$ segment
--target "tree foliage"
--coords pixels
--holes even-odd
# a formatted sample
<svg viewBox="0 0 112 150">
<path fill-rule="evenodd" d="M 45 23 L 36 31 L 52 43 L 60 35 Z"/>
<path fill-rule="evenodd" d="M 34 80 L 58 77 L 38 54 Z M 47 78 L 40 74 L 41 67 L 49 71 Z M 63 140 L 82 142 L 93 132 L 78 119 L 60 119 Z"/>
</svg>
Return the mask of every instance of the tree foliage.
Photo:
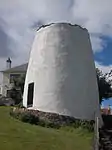
<svg viewBox="0 0 112 150">
<path fill-rule="evenodd" d="M 20 78 L 16 79 L 13 80 L 13 86 L 10 93 L 10 97 L 15 101 L 15 104 L 19 104 L 22 100 L 23 93 L 24 89 L 25 78 L 25 74 L 23 75 L 21 75 Z"/>
<path fill-rule="evenodd" d="M 97 67 L 96 70 L 97 78 L 99 93 L 99 95 L 100 105 L 104 99 L 107 99 L 112 97 L 112 80 L 109 79 L 112 77 L 112 71 L 108 72 L 110 73 L 103 74 L 102 71 L 100 71 Z"/>
<path fill-rule="evenodd" d="M 24 89 L 25 77 L 26 75 L 24 73 L 23 76 L 22 74 L 18 80 L 14 80 L 14 86 L 20 89 L 22 95 L 23 95 Z"/>
</svg>

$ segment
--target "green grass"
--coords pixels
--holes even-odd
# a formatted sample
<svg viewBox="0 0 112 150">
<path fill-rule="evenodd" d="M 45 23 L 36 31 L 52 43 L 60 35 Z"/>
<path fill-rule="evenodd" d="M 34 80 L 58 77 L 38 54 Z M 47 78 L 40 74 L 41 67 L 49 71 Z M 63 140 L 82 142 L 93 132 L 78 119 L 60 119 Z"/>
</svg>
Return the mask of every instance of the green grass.
<svg viewBox="0 0 112 150">
<path fill-rule="evenodd" d="M 82 131 L 81 129 L 63 128 L 58 130 L 49 128 L 45 128 L 38 126 L 32 125 L 25 123 L 20 122 L 20 121 L 10 117 L 9 112 L 10 108 L 6 107 L 0 107 L 0 150 L 90 150 L 92 145 L 92 140 L 93 134 L 86 131 Z"/>
</svg>

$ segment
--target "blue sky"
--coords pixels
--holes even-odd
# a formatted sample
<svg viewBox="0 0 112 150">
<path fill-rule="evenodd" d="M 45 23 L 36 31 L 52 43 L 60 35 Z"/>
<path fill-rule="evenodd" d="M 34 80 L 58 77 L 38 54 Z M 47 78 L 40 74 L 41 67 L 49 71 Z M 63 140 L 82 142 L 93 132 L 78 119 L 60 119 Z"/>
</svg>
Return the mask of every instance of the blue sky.
<svg viewBox="0 0 112 150">
<path fill-rule="evenodd" d="M 104 105 L 102 106 L 108 107 L 110 104 L 112 108 L 112 99 L 107 99 L 109 100 L 104 100 L 102 104 Z"/>
<path fill-rule="evenodd" d="M 102 62 L 102 65 L 107 66 L 112 65 L 112 38 L 108 37 L 101 37 L 105 40 L 104 41 L 106 44 L 102 51 L 98 53 L 96 53 L 94 54 L 95 60 L 95 61 L 100 62 Z M 103 105 L 106 106 L 111 105 L 112 107 L 112 97 L 111 99 L 105 100 L 103 101 Z M 112 69 L 111 67 L 110 69 Z"/>
<path fill-rule="evenodd" d="M 112 38 L 106 37 L 102 37 L 104 41 L 106 44 L 107 45 L 103 48 L 102 52 L 98 53 L 95 53 L 95 60 L 99 62 L 102 62 L 102 65 L 106 65 L 107 66 L 112 64 Z"/>
</svg>

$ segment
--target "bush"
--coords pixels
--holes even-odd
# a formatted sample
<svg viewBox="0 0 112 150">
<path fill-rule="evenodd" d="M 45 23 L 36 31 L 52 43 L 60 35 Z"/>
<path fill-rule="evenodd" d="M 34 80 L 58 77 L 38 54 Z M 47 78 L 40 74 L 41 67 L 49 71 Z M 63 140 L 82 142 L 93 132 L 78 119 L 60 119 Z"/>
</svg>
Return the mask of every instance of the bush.
<svg viewBox="0 0 112 150">
<path fill-rule="evenodd" d="M 77 127 L 81 126 L 81 124 L 80 120 L 76 120 L 72 125 L 74 128 L 79 128 Z"/>
<path fill-rule="evenodd" d="M 39 122 L 39 118 L 29 112 L 24 112 L 26 113 L 22 113 L 20 116 L 20 120 L 24 122 L 27 122 L 31 124 L 37 124 Z"/>
<path fill-rule="evenodd" d="M 53 116 L 52 120 L 50 116 L 50 120 L 49 117 L 49 115 L 43 116 L 43 113 L 38 114 L 40 113 L 36 111 L 33 111 L 29 110 L 22 108 L 24 109 L 20 108 L 16 108 L 14 109 L 15 110 L 11 109 L 10 114 L 12 116 L 15 118 L 16 118 L 22 121 L 22 122 L 26 122 L 32 124 L 41 125 L 39 126 L 50 128 L 54 128 L 59 129 L 61 127 L 65 127 L 67 126 L 73 128 L 77 128 L 82 127 L 80 128 L 86 129 L 90 131 L 94 131 L 94 121 L 88 121 L 76 119 L 75 122 L 73 122 L 69 124 L 63 124 L 63 122 L 60 122 L 63 120 L 59 121 L 61 120 L 56 121 Z M 45 118 L 48 117 L 47 119 Z M 59 117 L 60 119 L 60 116 Z"/>
<path fill-rule="evenodd" d="M 71 126 L 75 127 L 73 128 L 77 128 L 81 127 L 81 128 L 89 130 L 90 132 L 94 131 L 94 121 L 90 121 L 82 120 L 76 120 L 75 123 L 74 122 Z"/>
<path fill-rule="evenodd" d="M 46 125 L 45 121 L 40 119 L 39 120 L 38 125 L 42 126 L 43 127 L 47 126 Z"/>
<path fill-rule="evenodd" d="M 61 125 L 51 122 L 45 122 L 45 127 L 50 128 L 54 128 L 58 129 L 62 126 Z"/>
</svg>

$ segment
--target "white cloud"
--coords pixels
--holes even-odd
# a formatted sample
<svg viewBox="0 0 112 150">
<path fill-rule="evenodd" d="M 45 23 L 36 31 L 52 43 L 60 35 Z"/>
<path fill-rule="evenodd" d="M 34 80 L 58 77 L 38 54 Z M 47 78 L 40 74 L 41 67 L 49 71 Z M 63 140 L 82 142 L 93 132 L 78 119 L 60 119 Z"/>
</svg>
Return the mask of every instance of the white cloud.
<svg viewBox="0 0 112 150">
<path fill-rule="evenodd" d="M 108 65 L 108 66 L 101 64 L 103 63 L 95 62 L 95 66 L 101 70 L 104 74 L 107 73 L 111 72 L 109 71 L 112 70 L 112 65 Z"/>
<path fill-rule="evenodd" d="M 91 37 L 92 46 L 92 50 L 93 48 L 94 52 L 101 52 L 106 46 L 106 44 L 104 40 L 98 36 L 91 36 L 90 39 Z"/>
<path fill-rule="evenodd" d="M 110 0 L 96 0 L 98 1 L 90 0 L 76 0 L 76 4 L 73 9 L 74 15 L 75 20 L 79 22 L 82 25 L 88 29 L 91 34 L 92 43 L 93 49 L 95 52 L 103 50 L 103 48 L 105 45 L 103 39 L 102 40 L 101 35 L 106 36 L 112 36 L 112 8 L 111 10 L 112 1 Z"/>
<path fill-rule="evenodd" d="M 13 49 L 13 53 L 18 57 L 19 56 L 25 55 L 24 56 L 19 58 L 21 60 L 19 61 L 24 61 L 24 58 L 25 57 L 29 58 L 28 57 L 28 54 L 31 47 L 34 36 L 36 31 L 32 28 L 37 25 L 38 27 L 38 23 L 42 22 L 47 23 L 51 22 L 64 21 L 68 21 L 70 22 L 71 18 L 70 20 L 71 13 L 70 15 L 69 8 L 70 6 L 72 1 L 65 2 L 65 0 L 53 0 L 55 1 L 49 0 L 28 0 L 30 1 L 23 0 L 25 1 L 19 0 L 14 0 L 16 1 L 10 0 L 3 0 L 5 1 L 0 1 L 0 17 L 4 22 L 6 27 L 4 29 L 10 39 L 11 39 L 10 44 L 11 49 Z M 15 65 L 14 59 L 13 57 L 13 61 Z M 16 61 L 17 63 L 17 59 L 16 57 Z"/>
<path fill-rule="evenodd" d="M 8 45 L 15 55 L 13 59 L 14 64 L 20 63 L 23 62 L 28 59 L 28 56 L 31 46 L 35 34 L 35 30 L 33 28 L 41 22 L 43 23 L 58 22 L 63 22 L 63 21 L 79 24 L 84 27 L 85 27 L 89 30 L 91 37 L 92 45 L 94 53 L 95 52 L 101 52 L 106 46 L 106 45 L 105 41 L 100 37 L 105 36 L 112 36 L 112 11 L 111 7 L 112 3 L 112 0 L 96 0 L 98 1 L 90 0 L 27 0 L 2 0 L 4 1 L 0 1 L 0 18 L 1 18 L 3 22 L 0 22 L 2 25 L 3 30 L 7 33 L 8 38 L 10 38 L 10 43 L 8 43 Z"/>
</svg>

